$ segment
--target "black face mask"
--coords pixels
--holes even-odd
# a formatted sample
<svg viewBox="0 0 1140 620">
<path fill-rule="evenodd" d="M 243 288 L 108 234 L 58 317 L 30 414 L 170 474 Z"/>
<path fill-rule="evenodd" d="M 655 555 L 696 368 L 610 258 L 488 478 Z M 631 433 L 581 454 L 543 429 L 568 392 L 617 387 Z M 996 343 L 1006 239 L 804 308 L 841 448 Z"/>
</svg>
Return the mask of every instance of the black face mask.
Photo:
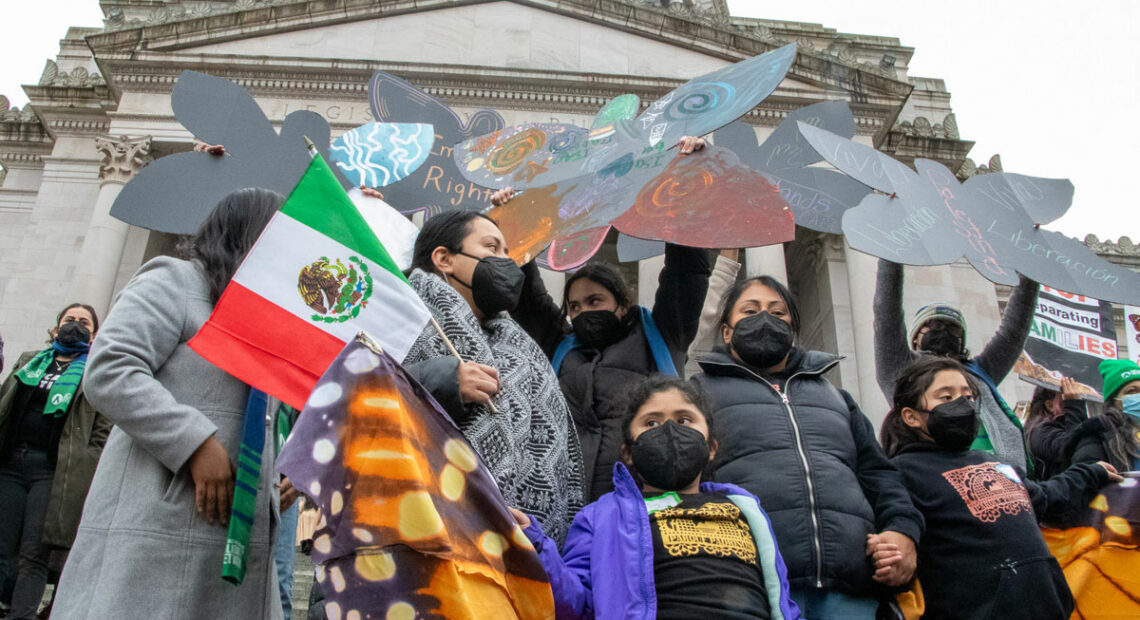
<svg viewBox="0 0 1140 620">
<path fill-rule="evenodd" d="M 748 365 L 762 369 L 770 368 L 780 363 L 790 352 L 793 342 L 793 336 L 790 324 L 765 312 L 745 317 L 739 320 L 734 327 L 731 342 L 732 350 Z"/>
<path fill-rule="evenodd" d="M 469 285 L 453 275 L 449 277 L 471 290 L 474 303 L 485 316 L 489 317 L 503 311 L 513 311 L 518 304 L 525 278 L 524 274 L 512 259 L 493 256 L 478 258 L 462 252 L 458 253 L 478 261 L 472 275 L 472 281 Z"/>
<path fill-rule="evenodd" d="M 80 322 L 69 322 L 58 328 L 57 333 L 54 340 L 64 347 L 71 348 L 89 343 L 91 338 L 91 333 L 89 329 Z"/>
<path fill-rule="evenodd" d="M 571 320 L 574 333 L 580 343 L 586 347 L 601 350 L 618 341 L 624 336 L 628 328 L 627 323 L 617 316 L 614 312 L 606 310 L 582 312 Z"/>
<path fill-rule="evenodd" d="M 929 417 L 927 421 L 927 431 L 936 444 L 947 450 L 960 451 L 968 449 L 973 442 L 977 433 L 977 404 L 963 396 L 955 400 L 934 407 L 929 413 Z"/>
<path fill-rule="evenodd" d="M 664 491 L 675 491 L 683 488 L 694 481 L 709 461 L 710 451 L 708 441 L 698 430 L 675 423 L 671 420 L 640 434 L 630 448 L 634 468 L 647 484 Z"/>
<path fill-rule="evenodd" d="M 956 358 L 962 355 L 964 344 L 961 337 L 951 329 L 941 327 L 929 329 L 920 339 L 919 349 L 926 352 L 941 356 Z"/>
</svg>

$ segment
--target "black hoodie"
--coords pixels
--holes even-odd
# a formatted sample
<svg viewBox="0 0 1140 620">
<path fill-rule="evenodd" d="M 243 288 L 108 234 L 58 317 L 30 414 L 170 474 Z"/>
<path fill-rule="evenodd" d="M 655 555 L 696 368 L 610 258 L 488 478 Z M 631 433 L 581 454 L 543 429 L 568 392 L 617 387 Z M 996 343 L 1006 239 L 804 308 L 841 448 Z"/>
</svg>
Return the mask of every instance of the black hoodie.
<svg viewBox="0 0 1140 620">
<path fill-rule="evenodd" d="M 1038 526 L 1038 520 L 1060 518 L 1087 505 L 1097 490 L 1108 482 L 1108 473 L 1096 464 L 1077 464 L 1046 482 L 1027 481 L 1011 466 L 997 462 L 992 455 L 977 451 L 947 451 L 927 442 L 908 445 L 892 461 L 902 473 L 916 507 L 924 514 L 926 526 L 919 549 L 917 574 L 925 600 L 925 619 L 983 620 L 989 618 L 1036 620 L 1068 619 L 1075 604 L 1060 567 L 1048 550 Z"/>
</svg>

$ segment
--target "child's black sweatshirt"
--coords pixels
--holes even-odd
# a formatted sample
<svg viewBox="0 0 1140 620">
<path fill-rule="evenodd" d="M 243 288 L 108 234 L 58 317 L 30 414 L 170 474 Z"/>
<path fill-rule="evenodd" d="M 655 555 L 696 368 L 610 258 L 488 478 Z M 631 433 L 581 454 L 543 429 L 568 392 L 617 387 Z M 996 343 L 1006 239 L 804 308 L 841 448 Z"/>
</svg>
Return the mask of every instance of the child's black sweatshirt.
<svg viewBox="0 0 1140 620">
<path fill-rule="evenodd" d="M 983 620 L 989 618 L 1037 620 L 1068 619 L 1075 605 L 1062 571 L 1045 544 L 1037 520 L 1070 514 L 1086 506 L 1098 489 L 1108 482 L 1108 473 L 1098 464 L 1078 464 L 1044 483 L 1025 481 L 1022 474 L 1009 465 L 996 462 L 991 454 L 975 451 L 945 451 L 932 444 L 911 444 L 893 459 L 912 495 L 914 504 L 924 515 L 927 526 L 919 546 L 917 574 L 925 600 L 925 619 Z"/>
</svg>

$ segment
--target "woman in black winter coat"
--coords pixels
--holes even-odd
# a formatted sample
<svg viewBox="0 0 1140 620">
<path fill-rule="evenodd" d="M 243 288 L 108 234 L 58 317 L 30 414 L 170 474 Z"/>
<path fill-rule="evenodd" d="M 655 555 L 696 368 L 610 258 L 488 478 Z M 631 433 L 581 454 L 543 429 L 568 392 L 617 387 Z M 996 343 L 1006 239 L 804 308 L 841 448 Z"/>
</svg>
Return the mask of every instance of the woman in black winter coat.
<svg viewBox="0 0 1140 620">
<path fill-rule="evenodd" d="M 1071 464 L 1066 449 L 1075 431 L 1088 417 L 1084 401 L 1080 398 L 1078 385 L 1072 378 L 1064 377 L 1061 383 L 1061 392 L 1042 387 L 1037 387 L 1030 402 L 1025 427 L 1026 440 L 1034 465 L 1032 478 L 1036 480 L 1046 480 L 1066 469 Z"/>
<path fill-rule="evenodd" d="M 1049 552 L 1037 523 L 1041 521 L 1061 521 L 1088 504 L 1099 488 L 1121 477 L 1106 463 L 1077 464 L 1041 483 L 1023 480 L 1024 472 L 998 460 L 991 454 L 970 449 L 980 422 L 977 397 L 980 391 L 961 364 L 952 359 L 928 355 L 907 368 L 898 380 L 891 410 L 882 424 L 883 447 L 899 468 L 916 505 L 924 515 L 927 527 L 921 540 L 917 575 L 925 605 L 923 620 L 1067 620 L 1075 604 L 1059 564 Z"/>
<path fill-rule="evenodd" d="M 677 376 L 684 366 L 686 352 L 695 337 L 711 271 L 710 251 L 668 244 L 652 311 L 632 303 L 631 295 L 617 270 L 606 264 L 588 264 L 566 280 L 561 307 L 553 302 L 533 261 L 524 268 L 526 278 L 520 302 L 512 316 L 535 339 L 551 359 L 575 422 L 582 448 L 588 503 L 613 490 L 613 466 L 620 458 L 620 447 L 624 440 L 621 425 L 628 388 L 655 372 Z"/>
<path fill-rule="evenodd" d="M 915 542 L 921 537 L 924 521 L 914 506 L 897 470 L 887 460 L 876 442 L 872 425 L 847 392 L 834 386 L 823 375 L 841 361 L 838 356 L 793 346 L 800 322 L 798 312 L 787 288 L 769 276 L 740 281 L 726 298 L 721 321 L 723 348 L 701 359 L 702 374 L 693 377 L 712 397 L 716 435 L 722 439 L 713 467 L 713 480 L 735 484 L 758 496 L 770 519 L 786 565 L 793 596 L 805 618 L 873 618 L 876 606 L 874 580 L 893 586 L 907 582 L 915 569 Z M 895 548 L 877 576 L 866 553 L 867 543 L 872 534 Z"/>
</svg>

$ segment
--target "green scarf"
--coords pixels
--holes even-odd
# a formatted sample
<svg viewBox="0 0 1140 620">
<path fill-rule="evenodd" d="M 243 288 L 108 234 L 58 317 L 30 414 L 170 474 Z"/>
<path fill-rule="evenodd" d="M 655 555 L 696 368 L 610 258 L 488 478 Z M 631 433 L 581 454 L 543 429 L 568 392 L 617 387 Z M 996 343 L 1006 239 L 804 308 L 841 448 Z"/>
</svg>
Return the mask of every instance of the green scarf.
<svg viewBox="0 0 1140 620">
<path fill-rule="evenodd" d="M 72 361 L 61 375 L 50 388 L 43 414 L 59 418 L 64 416 L 80 385 L 88 354 L 84 353 Z M 14 373 L 16 378 L 25 385 L 33 387 L 38 385 L 52 365 L 56 351 L 49 347 L 39 353 L 23 367 Z"/>
</svg>

